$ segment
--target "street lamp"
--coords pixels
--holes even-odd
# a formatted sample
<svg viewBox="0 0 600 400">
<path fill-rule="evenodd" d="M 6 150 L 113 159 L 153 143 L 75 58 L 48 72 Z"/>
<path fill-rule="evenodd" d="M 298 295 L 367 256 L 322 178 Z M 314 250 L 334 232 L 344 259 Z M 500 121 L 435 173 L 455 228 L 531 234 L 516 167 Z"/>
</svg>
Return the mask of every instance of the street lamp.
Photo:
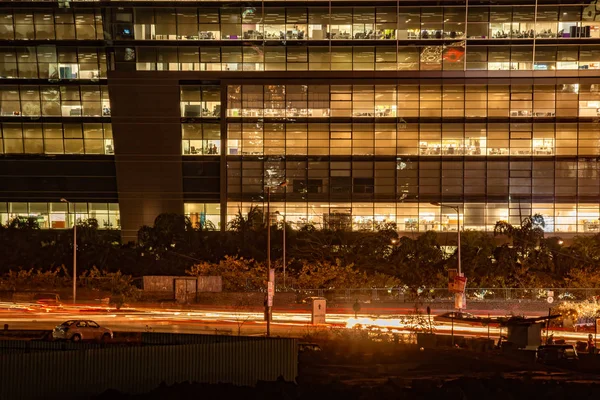
<svg viewBox="0 0 600 400">
<path fill-rule="evenodd" d="M 265 305 L 265 314 L 267 325 L 267 337 L 270 336 L 270 328 L 272 316 L 272 302 L 270 305 L 269 298 L 269 289 L 271 285 L 273 288 L 273 296 L 274 294 L 274 286 L 275 282 L 271 280 L 271 232 L 270 228 L 271 224 L 270 215 L 270 204 L 271 186 L 265 186 L 267 193 L 267 278 L 268 276 L 267 285 L 267 301 Z M 287 186 L 287 182 L 283 181 L 278 184 L 275 188 L 283 187 Z"/>
<path fill-rule="evenodd" d="M 431 202 L 430 204 L 434 206 L 445 207 L 450 208 L 456 211 L 457 215 L 457 241 L 458 255 L 457 253 L 458 259 L 458 276 L 462 276 L 461 261 L 461 245 L 460 222 L 460 210 L 459 206 L 454 206 L 438 202 Z M 457 293 L 456 296 L 461 296 L 460 304 L 462 305 L 463 295 L 462 293 Z"/>
<path fill-rule="evenodd" d="M 283 214 L 278 211 L 274 213 L 283 217 L 283 244 L 282 242 L 283 250 L 282 258 L 283 270 L 283 276 L 284 288 L 287 288 L 286 283 L 286 227 L 287 229 L 286 221 L 286 217 L 285 213 Z"/>
<path fill-rule="evenodd" d="M 76 212 L 74 215 L 74 220 L 73 233 L 74 237 L 73 242 L 73 303 L 77 302 L 76 301 L 76 291 L 77 273 L 76 260 L 77 256 L 77 252 L 76 221 Z M 68 205 L 71 203 L 66 199 L 61 197 L 60 201 Z"/>
</svg>

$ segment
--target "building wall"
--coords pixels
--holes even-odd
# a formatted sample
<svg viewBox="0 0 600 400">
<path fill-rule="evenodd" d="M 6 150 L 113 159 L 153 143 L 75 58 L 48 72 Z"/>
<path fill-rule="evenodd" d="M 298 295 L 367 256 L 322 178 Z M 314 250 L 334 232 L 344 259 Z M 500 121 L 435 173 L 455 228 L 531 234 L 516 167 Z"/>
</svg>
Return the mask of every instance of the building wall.
<svg viewBox="0 0 600 400">
<path fill-rule="evenodd" d="M 498 219 L 517 223 L 525 216 L 540 212 L 546 219 L 548 232 L 591 233 L 600 230 L 599 117 L 600 24 L 595 6 L 588 1 L 557 5 L 542 2 L 489 4 L 475 1 L 450 4 L 390 1 L 349 5 L 334 1 L 310 4 L 262 3 L 224 5 L 217 3 L 180 7 L 160 2 L 112 4 L 72 1 L 69 8 L 46 2 L 15 2 L 0 11 L 0 153 L 6 153 L 9 167 L 0 178 L 5 187 L 6 213 L 0 204 L 0 218 L 11 215 L 12 202 L 27 215 L 45 207 L 51 215 L 57 195 L 84 203 L 91 210 L 95 201 L 118 202 L 123 240 L 135 240 L 140 225 L 151 224 L 159 212 L 185 212 L 195 224 L 222 230 L 236 213 L 266 202 L 265 186 L 289 185 L 272 190 L 273 211 L 297 228 L 308 224 L 347 229 L 373 229 L 391 223 L 403 232 L 451 231 L 459 219 L 467 229 L 490 230 Z M 443 202 L 461 206 L 460 216 L 430 202 Z M 67 212 L 78 217 L 76 202 Z M 105 168 L 114 161 L 114 174 Z"/>
<path fill-rule="evenodd" d="M 115 143 L 115 158 L 121 217 L 121 228 L 123 242 L 136 241 L 138 228 L 143 225 L 152 225 L 158 214 L 167 212 L 183 214 L 183 185 L 181 151 L 181 139 L 178 102 L 179 92 L 177 81 L 166 79 L 141 79 L 128 75 L 121 77 L 116 74 L 109 79 L 109 88 L 115 112 L 112 117 L 113 132 Z"/>
</svg>

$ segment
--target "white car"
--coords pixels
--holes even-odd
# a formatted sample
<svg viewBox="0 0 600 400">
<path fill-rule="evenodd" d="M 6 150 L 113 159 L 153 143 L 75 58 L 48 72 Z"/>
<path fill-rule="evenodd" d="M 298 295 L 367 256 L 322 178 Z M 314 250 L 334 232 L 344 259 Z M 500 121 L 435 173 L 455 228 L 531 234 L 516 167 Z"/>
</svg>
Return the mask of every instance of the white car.
<svg viewBox="0 0 600 400">
<path fill-rule="evenodd" d="M 113 333 L 110 329 L 101 327 L 96 322 L 89 320 L 69 320 L 55 327 L 52 333 L 53 338 L 57 340 L 70 340 L 74 342 L 78 342 L 84 340 L 90 340 L 107 341 L 113 339 Z"/>
</svg>

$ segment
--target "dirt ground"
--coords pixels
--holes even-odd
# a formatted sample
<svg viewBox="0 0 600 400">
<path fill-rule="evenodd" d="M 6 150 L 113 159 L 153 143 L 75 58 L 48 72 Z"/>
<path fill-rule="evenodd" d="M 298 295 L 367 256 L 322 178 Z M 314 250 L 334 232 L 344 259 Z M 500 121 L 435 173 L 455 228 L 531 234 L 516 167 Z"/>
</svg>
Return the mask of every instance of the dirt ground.
<svg viewBox="0 0 600 400">
<path fill-rule="evenodd" d="M 423 349 L 413 344 L 395 343 L 379 343 L 354 338 L 354 340 L 330 340 L 320 343 L 322 351 L 304 352 L 300 354 L 299 372 L 299 383 L 324 384 L 335 382 L 351 385 L 367 385 L 383 383 L 392 379 L 400 386 L 410 386 L 414 380 L 435 380 L 439 382 L 465 377 L 486 379 L 499 376 L 508 379 L 577 381 L 588 382 L 600 382 L 600 370 L 590 372 L 589 367 L 584 374 L 574 368 L 569 369 L 543 365 L 535 362 L 534 353 L 520 351 L 503 353 L 499 350 L 480 352 L 455 348 Z"/>
<path fill-rule="evenodd" d="M 304 400 L 397 400 L 447 400 L 531 400 L 536 398 L 550 400 L 573 398 L 579 400 L 596 399 L 600 398 L 600 376 L 596 374 L 580 374 L 556 369 L 544 368 L 527 361 L 521 361 L 491 353 L 486 354 L 456 349 L 420 351 L 414 347 L 399 345 L 394 349 L 383 345 L 384 351 L 364 352 L 357 349 L 338 352 L 344 346 L 324 348 L 321 352 L 305 352 L 300 356 L 298 382 L 260 382 L 253 388 L 228 385 L 210 385 L 195 383 L 184 383 L 171 386 L 162 386 L 151 392 L 142 395 L 130 396 L 108 390 L 96 400 L 139 399 L 149 400 L 160 399 L 187 399 Z"/>
</svg>

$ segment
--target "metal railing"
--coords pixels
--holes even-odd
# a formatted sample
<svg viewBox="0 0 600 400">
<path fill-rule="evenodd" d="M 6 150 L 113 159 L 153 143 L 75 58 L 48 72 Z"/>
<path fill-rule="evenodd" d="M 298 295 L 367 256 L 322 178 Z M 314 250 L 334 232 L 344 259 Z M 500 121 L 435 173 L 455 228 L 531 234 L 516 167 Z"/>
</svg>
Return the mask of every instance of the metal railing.
<svg viewBox="0 0 600 400">
<path fill-rule="evenodd" d="M 452 302 L 455 296 L 446 288 L 433 288 L 415 292 L 404 288 L 360 288 L 358 289 L 293 289 L 299 296 L 308 297 L 324 297 L 331 301 L 345 301 L 396 302 L 412 302 L 416 301 L 427 302 Z M 515 301 L 548 302 L 548 297 L 552 297 L 553 302 L 562 301 L 578 301 L 595 299 L 600 299 L 600 288 L 466 288 L 466 299 L 472 302 Z"/>
</svg>

